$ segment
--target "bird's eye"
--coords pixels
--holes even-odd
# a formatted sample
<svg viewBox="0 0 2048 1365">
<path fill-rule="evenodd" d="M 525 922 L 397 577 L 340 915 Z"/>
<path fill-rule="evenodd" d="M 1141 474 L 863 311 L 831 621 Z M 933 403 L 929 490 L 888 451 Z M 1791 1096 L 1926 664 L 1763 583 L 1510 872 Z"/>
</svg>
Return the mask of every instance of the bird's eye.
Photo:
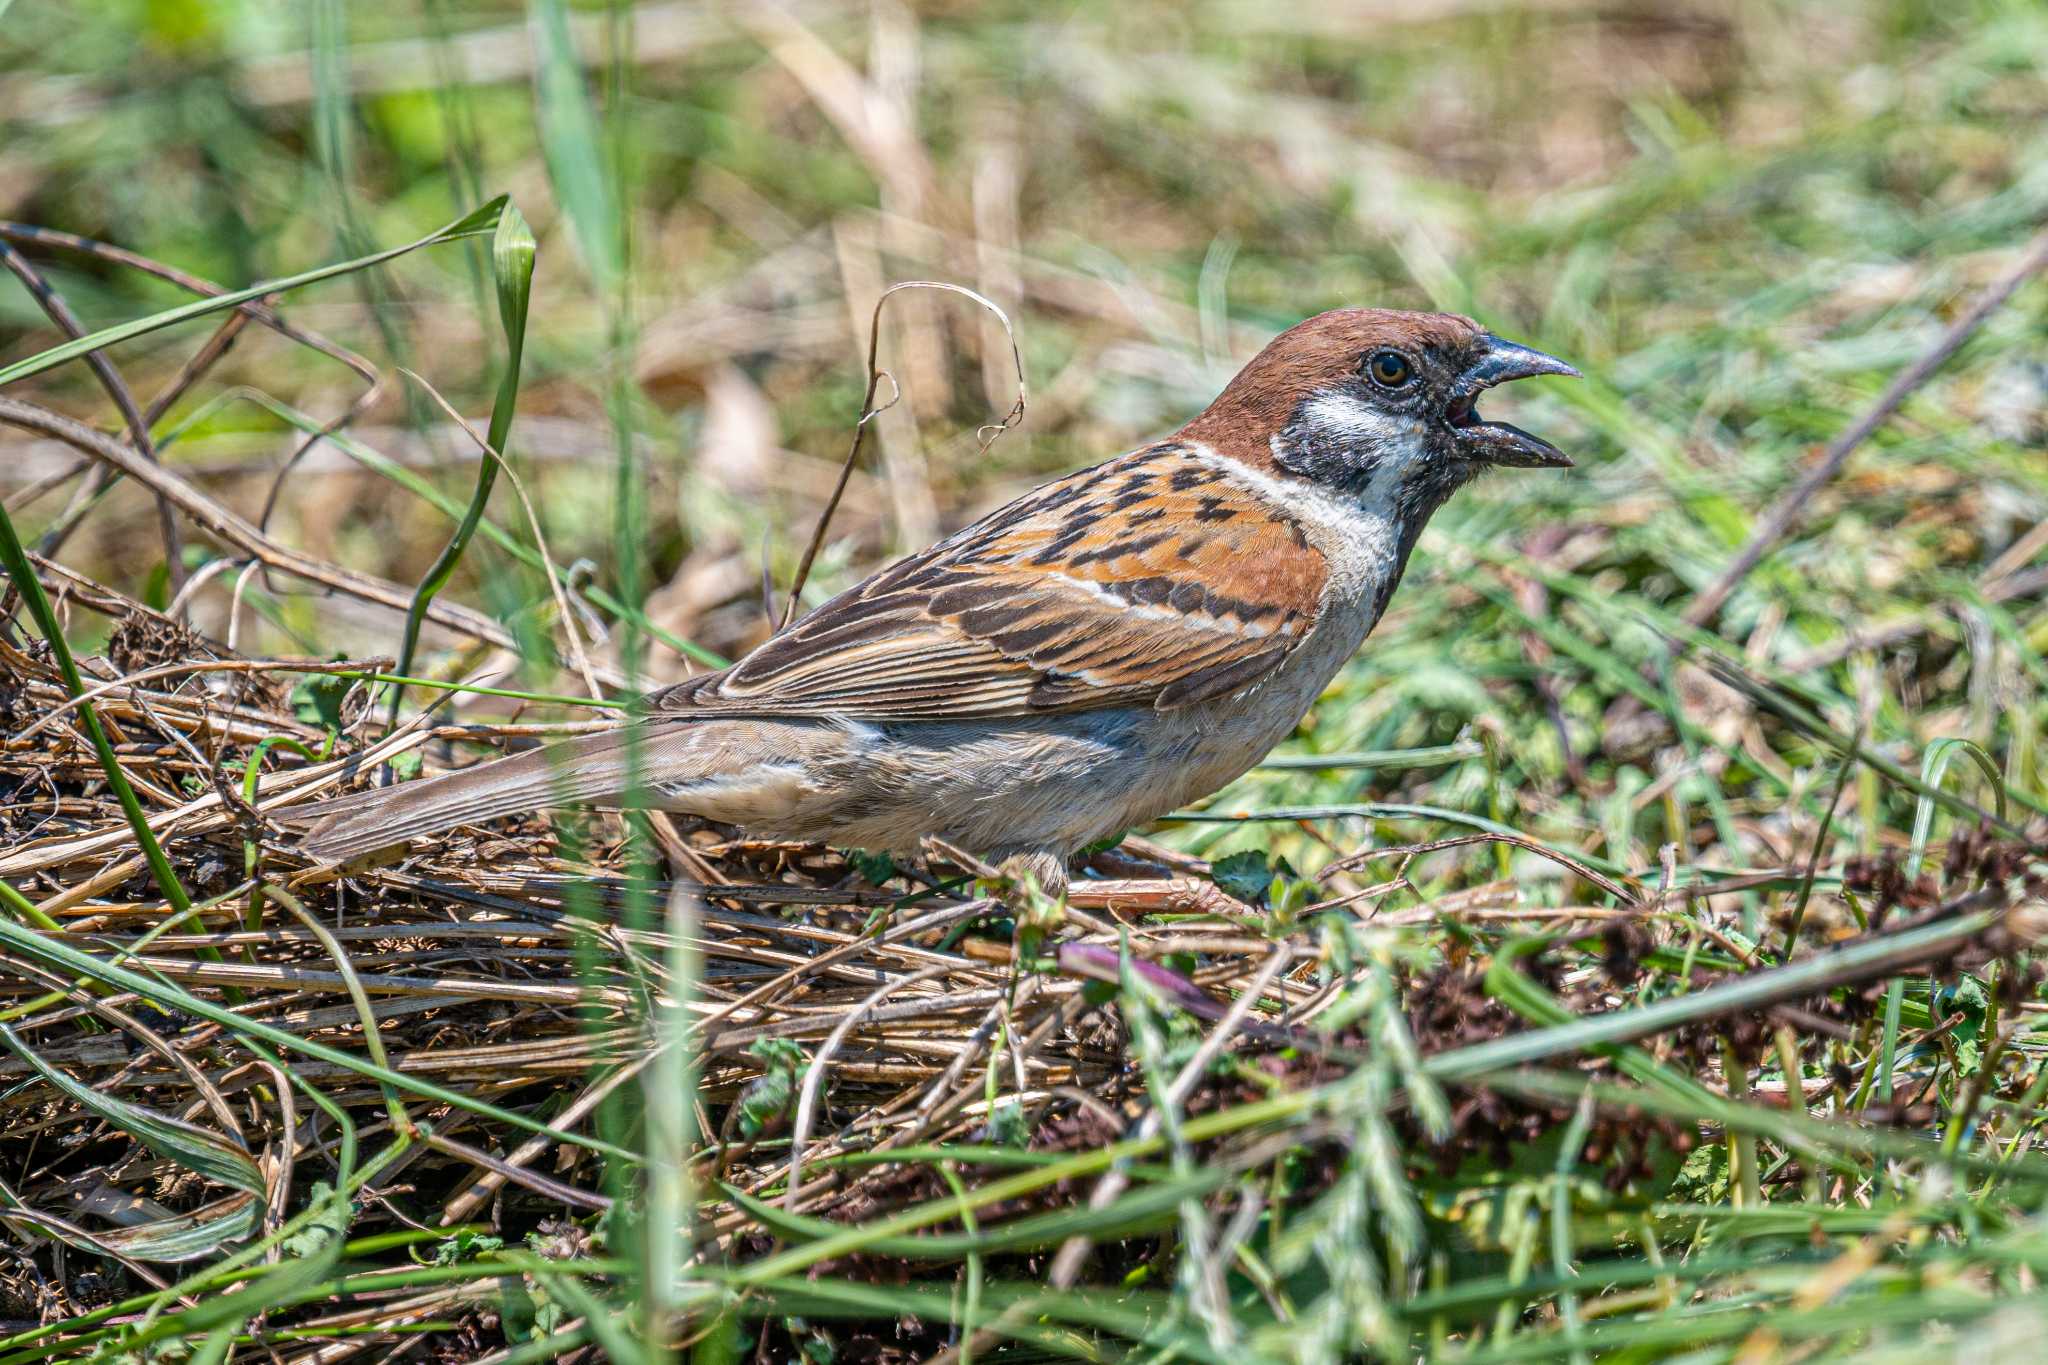
<svg viewBox="0 0 2048 1365">
<path fill-rule="evenodd" d="M 1367 358 L 1365 368 L 1368 375 L 1376 384 L 1389 389 L 1398 389 L 1408 384 L 1414 376 L 1414 368 L 1409 359 L 1398 352 L 1390 350 L 1381 350 L 1373 353 Z"/>
</svg>

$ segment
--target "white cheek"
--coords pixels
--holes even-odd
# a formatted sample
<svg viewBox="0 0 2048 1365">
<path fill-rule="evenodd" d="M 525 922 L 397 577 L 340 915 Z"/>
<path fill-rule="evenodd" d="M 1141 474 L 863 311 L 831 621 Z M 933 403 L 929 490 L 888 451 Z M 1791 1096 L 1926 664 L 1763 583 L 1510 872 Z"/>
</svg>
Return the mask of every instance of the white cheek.
<svg viewBox="0 0 2048 1365">
<path fill-rule="evenodd" d="M 1419 419 L 1403 414 L 1387 412 L 1368 404 L 1358 397 L 1341 392 L 1327 391 L 1313 395 L 1305 405 L 1300 418 L 1319 436 L 1374 446 L 1385 455 L 1401 456 L 1420 453 L 1427 426 Z"/>
</svg>

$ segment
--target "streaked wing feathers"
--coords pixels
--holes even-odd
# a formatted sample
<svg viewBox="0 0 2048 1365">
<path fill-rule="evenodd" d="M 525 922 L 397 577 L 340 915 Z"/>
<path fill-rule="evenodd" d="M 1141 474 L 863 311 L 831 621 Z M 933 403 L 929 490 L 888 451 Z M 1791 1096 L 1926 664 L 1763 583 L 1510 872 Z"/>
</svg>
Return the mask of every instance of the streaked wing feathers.
<svg viewBox="0 0 2048 1365">
<path fill-rule="evenodd" d="M 1286 658 L 1312 625 L 1327 574 L 1323 559 L 1284 509 L 1230 481 L 1213 462 L 1166 442 L 1041 487 L 919 554 L 901 561 L 823 605 L 728 669 L 676 686 L 655 698 L 660 709 L 892 719 L 1021 715 L 1127 705 L 1182 706 L 1243 688 Z"/>
</svg>

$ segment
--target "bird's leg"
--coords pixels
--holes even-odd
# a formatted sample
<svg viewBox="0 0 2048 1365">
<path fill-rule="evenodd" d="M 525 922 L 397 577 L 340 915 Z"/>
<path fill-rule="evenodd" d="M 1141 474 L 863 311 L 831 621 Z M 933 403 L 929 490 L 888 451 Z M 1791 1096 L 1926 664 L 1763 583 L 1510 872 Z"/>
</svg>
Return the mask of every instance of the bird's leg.
<svg viewBox="0 0 2048 1365">
<path fill-rule="evenodd" d="M 980 879 L 998 883 L 993 892 L 1015 911 L 1023 912 L 1029 909 L 1029 895 L 1033 892 L 1056 905 L 1064 900 L 1069 882 L 1066 857 L 1061 851 L 1041 846 L 1012 847 L 993 850 L 986 858 L 978 857 L 936 836 L 925 836 L 920 847 L 927 859 L 951 863 Z"/>
<path fill-rule="evenodd" d="M 1058 852 L 1045 849 L 1029 849 L 1009 852 L 996 858 L 993 869 L 997 876 L 1007 881 L 1017 896 L 1028 898 L 1033 891 L 1047 899 L 1056 902 L 1063 900 L 1067 892 L 1069 879 L 1066 858 Z"/>
<path fill-rule="evenodd" d="M 1059 852 L 1038 847 L 997 852 L 993 857 L 997 895 L 1015 918 L 1015 951 L 1020 962 L 1034 958 L 1048 938 L 1056 934 L 1068 919 L 1066 903 L 1068 876 L 1065 857 Z"/>
</svg>

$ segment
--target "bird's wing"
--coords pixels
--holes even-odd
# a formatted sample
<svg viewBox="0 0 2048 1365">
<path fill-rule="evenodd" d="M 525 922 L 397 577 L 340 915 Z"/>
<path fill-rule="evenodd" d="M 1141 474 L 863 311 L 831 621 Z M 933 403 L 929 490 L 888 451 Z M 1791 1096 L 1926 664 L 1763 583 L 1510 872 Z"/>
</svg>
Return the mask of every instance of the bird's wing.
<svg viewBox="0 0 2048 1365">
<path fill-rule="evenodd" d="M 1183 446 L 1164 442 L 1046 485 L 832 599 L 728 669 L 683 683 L 654 697 L 656 711 L 891 719 L 1018 716 L 1135 704 L 1168 709 L 1236 691 L 1270 671 L 1301 642 L 1314 620 L 1328 572 L 1323 557 L 1284 508 L 1234 482 Z"/>
</svg>

